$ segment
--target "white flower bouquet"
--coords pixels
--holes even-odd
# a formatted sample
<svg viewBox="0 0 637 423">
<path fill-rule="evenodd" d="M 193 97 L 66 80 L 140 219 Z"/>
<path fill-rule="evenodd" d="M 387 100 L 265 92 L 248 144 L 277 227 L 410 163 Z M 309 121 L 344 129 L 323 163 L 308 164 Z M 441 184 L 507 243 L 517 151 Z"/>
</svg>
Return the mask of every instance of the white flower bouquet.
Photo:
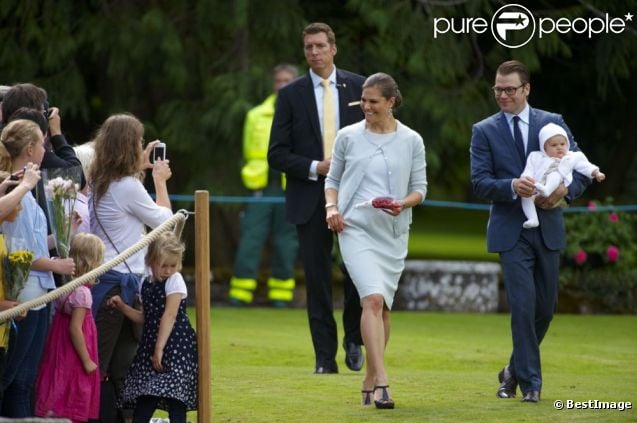
<svg viewBox="0 0 637 423">
<path fill-rule="evenodd" d="M 66 259 L 69 255 L 70 241 L 72 234 L 75 202 L 77 197 L 81 175 L 81 170 L 79 166 L 77 167 L 67 168 L 47 169 L 43 170 L 44 183 L 49 219 L 56 241 L 56 248 L 59 256 Z"/>
</svg>

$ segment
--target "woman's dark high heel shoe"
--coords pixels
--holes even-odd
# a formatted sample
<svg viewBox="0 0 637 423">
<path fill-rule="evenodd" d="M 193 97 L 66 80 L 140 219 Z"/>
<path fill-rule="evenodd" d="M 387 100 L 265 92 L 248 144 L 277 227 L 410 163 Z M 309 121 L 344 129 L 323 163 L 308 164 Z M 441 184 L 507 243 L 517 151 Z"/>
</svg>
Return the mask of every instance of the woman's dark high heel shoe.
<svg viewBox="0 0 637 423">
<path fill-rule="evenodd" d="M 374 390 L 367 390 L 363 389 L 362 391 L 361 389 L 362 397 L 362 405 L 364 406 L 368 406 L 372 404 L 372 401 Z"/>
<path fill-rule="evenodd" d="M 378 385 L 374 387 L 374 392 L 378 389 L 382 389 L 382 394 L 381 398 L 377 400 L 375 398 L 374 402 L 377 409 L 393 409 L 395 405 L 394 401 L 389 397 L 388 389 L 390 385 Z"/>
</svg>

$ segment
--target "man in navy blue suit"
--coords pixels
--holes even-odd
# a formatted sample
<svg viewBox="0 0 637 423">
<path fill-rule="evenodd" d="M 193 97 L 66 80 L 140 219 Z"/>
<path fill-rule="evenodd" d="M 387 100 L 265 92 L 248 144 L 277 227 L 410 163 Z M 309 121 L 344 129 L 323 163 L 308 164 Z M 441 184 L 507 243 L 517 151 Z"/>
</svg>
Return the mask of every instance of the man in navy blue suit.
<svg viewBox="0 0 637 423">
<path fill-rule="evenodd" d="M 524 218 L 520 198 L 534 195 L 534 180 L 528 176 L 520 178 L 529 152 L 539 150 L 538 133 L 545 124 L 552 122 L 562 126 L 568 133 L 571 149 L 577 151 L 577 146 L 569 129 L 560 115 L 529 107 L 527 100 L 531 90 L 529 70 L 519 61 L 507 61 L 498 66 L 493 91 L 501 111 L 473 125 L 471 144 L 471 178 L 475 194 L 491 202 L 490 215 L 487 227 L 487 247 L 489 252 L 499 253 L 511 316 L 513 348 L 509 363 L 499 373 L 500 386 L 497 392 L 498 398 L 514 398 L 519 384 L 525 402 L 539 402 L 542 380 L 539 346 L 549 327 L 557 302 L 560 254 L 566 243 L 562 209 L 556 206 L 564 199 L 567 203 L 581 194 L 591 181 L 575 171 L 573 181 L 567 188 L 563 184 L 548 198 L 537 197 L 536 202 L 540 226 L 536 228 L 523 229 Z"/>
<path fill-rule="evenodd" d="M 323 129 L 325 123 L 323 119 L 324 99 L 332 99 L 329 112 L 335 120 L 327 123 L 331 131 L 358 122 L 364 118 L 361 108 L 349 104 L 361 99 L 364 77 L 334 67 L 334 57 L 337 51 L 334 32 L 326 23 L 312 23 L 303 30 L 304 53 L 311 71 L 279 90 L 270 137 L 268 159 L 270 167 L 285 173 L 287 178 L 286 199 L 287 220 L 296 225 L 305 277 L 308 317 L 316 359 L 315 370 L 316 374 L 337 373 L 338 367 L 335 360 L 338 344 L 336 323 L 333 316 L 332 289 L 331 281 L 333 234 L 326 222 L 324 183 L 330 164 L 331 148 L 324 148 Z M 363 363 L 360 329 L 361 310 L 359 297 L 347 273 L 344 279 L 344 299 L 343 322 L 345 334 L 343 344 L 346 354 L 345 363 L 352 370 L 360 370 Z"/>
</svg>

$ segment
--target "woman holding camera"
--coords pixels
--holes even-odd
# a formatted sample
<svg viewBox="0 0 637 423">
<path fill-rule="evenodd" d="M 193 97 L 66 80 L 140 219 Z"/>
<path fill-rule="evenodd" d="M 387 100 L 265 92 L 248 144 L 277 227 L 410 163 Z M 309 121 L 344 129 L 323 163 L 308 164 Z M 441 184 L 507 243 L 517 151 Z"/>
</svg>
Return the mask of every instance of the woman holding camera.
<svg viewBox="0 0 637 423">
<path fill-rule="evenodd" d="M 150 164 L 149 157 L 153 148 L 159 141 L 150 142 L 143 150 L 144 125 L 132 114 L 117 114 L 110 117 L 103 123 L 94 140 L 95 157 L 90 169 L 91 192 L 89 196 L 91 231 L 102 239 L 106 246 L 105 261 L 109 260 L 136 243 L 144 236 L 145 226 L 155 228 L 173 215 L 166 184 L 171 175 L 168 161 L 159 159 Z M 113 295 L 119 295 L 128 305 L 133 306 L 139 289 L 140 276 L 144 273 L 144 251 L 140 251 L 102 276 L 99 283 L 93 287 L 93 307 L 98 333 L 99 366 L 102 377 L 101 421 L 105 423 L 117 420 L 114 398 L 125 378 L 127 370 L 135 354 L 137 343 L 134 337 L 134 327 L 122 314 L 108 307 L 107 302 Z M 156 198 L 154 202 L 142 184 L 145 169 L 151 168 Z M 132 410 L 119 410 L 126 422 L 132 420 Z"/>
</svg>

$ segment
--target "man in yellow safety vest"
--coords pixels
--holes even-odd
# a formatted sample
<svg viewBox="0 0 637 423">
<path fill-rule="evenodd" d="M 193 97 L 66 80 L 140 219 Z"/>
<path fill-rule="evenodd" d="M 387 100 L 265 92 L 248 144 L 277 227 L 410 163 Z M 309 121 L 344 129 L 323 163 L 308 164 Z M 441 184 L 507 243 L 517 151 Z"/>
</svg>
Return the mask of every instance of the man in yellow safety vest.
<svg viewBox="0 0 637 423">
<path fill-rule="evenodd" d="M 271 275 L 268 280 L 268 298 L 274 307 L 287 307 L 293 299 L 295 285 L 294 274 L 294 264 L 298 248 L 298 242 L 295 227 L 286 221 L 284 203 L 252 202 L 247 204 L 241 219 L 241 237 L 235 260 L 233 274 L 230 283 L 229 300 L 232 305 L 240 306 L 252 303 L 257 284 L 256 278 L 261 260 L 262 249 L 269 235 L 272 239 L 272 266 Z M 247 114 L 244 126 L 243 139 L 243 151 L 245 162 L 241 174 L 244 185 L 253 192 L 253 197 L 280 197 L 284 196 L 285 180 L 284 175 L 268 166 L 267 155 L 271 126 L 274 114 L 277 91 L 298 76 L 297 68 L 288 64 L 281 64 L 273 68 L 274 92 L 259 105 L 250 110 Z"/>
</svg>

